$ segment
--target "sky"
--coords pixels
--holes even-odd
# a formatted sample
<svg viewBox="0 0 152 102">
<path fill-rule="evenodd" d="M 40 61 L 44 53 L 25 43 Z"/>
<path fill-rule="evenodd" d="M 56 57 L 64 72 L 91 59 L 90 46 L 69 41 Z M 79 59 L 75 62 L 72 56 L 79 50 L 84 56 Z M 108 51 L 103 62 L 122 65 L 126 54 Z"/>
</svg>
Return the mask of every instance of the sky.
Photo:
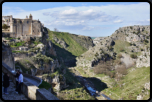
<svg viewBox="0 0 152 102">
<path fill-rule="evenodd" d="M 53 31 L 55 27 L 58 31 L 64 32 L 68 32 L 74 34 L 87 36 L 96 37 L 103 37 L 112 35 L 115 31 L 121 27 L 137 25 L 150 25 L 150 4 L 147 2 L 4 2 L 2 5 L 2 16 L 7 16 L 12 15 L 14 19 L 15 18 L 19 18 L 24 19 L 25 17 L 30 15 L 30 12 L 32 15 L 34 20 L 38 20 L 45 25 L 44 26 L 46 27 Z"/>
</svg>

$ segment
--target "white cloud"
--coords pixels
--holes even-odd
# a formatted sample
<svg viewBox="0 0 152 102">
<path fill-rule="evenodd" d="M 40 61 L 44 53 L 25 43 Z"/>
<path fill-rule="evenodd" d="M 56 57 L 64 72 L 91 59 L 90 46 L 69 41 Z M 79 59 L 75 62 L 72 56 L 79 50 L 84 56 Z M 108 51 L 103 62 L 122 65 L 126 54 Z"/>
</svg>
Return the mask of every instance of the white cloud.
<svg viewBox="0 0 152 102">
<path fill-rule="evenodd" d="M 114 23 L 121 23 L 123 21 L 121 20 L 118 20 L 114 21 Z"/>
<path fill-rule="evenodd" d="M 68 9 L 70 10 L 65 10 L 62 12 L 61 13 L 61 14 L 66 15 L 72 14 L 76 14 L 78 12 L 74 9 Z"/>
<path fill-rule="evenodd" d="M 147 19 L 147 21 L 150 21 L 150 19 Z"/>
<path fill-rule="evenodd" d="M 91 30 L 95 28 L 90 26 L 86 26 L 81 29 L 83 30 Z"/>
</svg>

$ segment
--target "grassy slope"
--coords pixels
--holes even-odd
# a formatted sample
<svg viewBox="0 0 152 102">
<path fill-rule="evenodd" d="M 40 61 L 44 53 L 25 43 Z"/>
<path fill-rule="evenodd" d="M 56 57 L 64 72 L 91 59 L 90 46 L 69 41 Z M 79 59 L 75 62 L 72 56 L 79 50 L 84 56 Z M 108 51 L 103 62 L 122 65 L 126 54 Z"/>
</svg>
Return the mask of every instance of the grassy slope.
<svg viewBox="0 0 152 102">
<path fill-rule="evenodd" d="M 116 100 L 120 98 L 123 98 L 125 100 L 136 100 L 137 96 L 142 93 L 140 92 L 143 90 L 144 86 L 145 83 L 150 81 L 150 67 L 143 67 L 141 68 L 136 68 L 138 69 L 131 71 L 133 72 L 129 72 L 125 77 L 124 75 L 123 79 L 112 88 L 108 88 L 103 91 L 104 93 L 108 95 L 111 94 L 111 96 L 109 96 L 113 99 L 117 99 Z M 147 99 L 151 97 L 148 95 L 146 95 L 143 99 L 147 100 Z M 125 85 L 121 87 L 120 88 L 120 84 L 122 84 L 125 83 Z M 128 70 L 128 71 L 133 69 L 131 68 L 129 69 Z M 147 91 L 150 93 L 150 91 L 146 90 Z"/>
<path fill-rule="evenodd" d="M 73 72 L 71 70 L 67 69 L 66 70 L 66 74 L 64 74 L 64 75 L 66 79 L 67 85 L 68 85 L 70 86 L 65 89 L 60 91 L 58 96 L 57 97 L 61 100 L 95 100 L 94 97 L 90 96 L 86 91 L 84 88 L 84 86 L 82 86 L 78 80 L 73 76 L 71 72 Z"/>
<path fill-rule="evenodd" d="M 129 47 L 129 43 L 125 41 L 116 40 L 115 43 L 114 48 L 114 52 L 119 53 L 120 53 L 120 49 L 124 49 L 124 52 L 129 52 L 128 45 Z"/>
<path fill-rule="evenodd" d="M 67 49 L 69 53 L 70 51 L 70 53 L 75 56 L 79 56 L 80 55 L 86 51 L 86 49 L 79 45 L 76 41 L 72 39 L 68 33 L 60 32 L 48 31 L 49 35 L 49 37 L 55 45 L 60 46 L 58 47 L 62 48 L 62 46 L 54 42 L 56 41 L 53 40 L 53 36 L 55 36 L 59 39 L 62 39 L 60 38 L 64 39 L 64 40 L 68 45 Z"/>
</svg>

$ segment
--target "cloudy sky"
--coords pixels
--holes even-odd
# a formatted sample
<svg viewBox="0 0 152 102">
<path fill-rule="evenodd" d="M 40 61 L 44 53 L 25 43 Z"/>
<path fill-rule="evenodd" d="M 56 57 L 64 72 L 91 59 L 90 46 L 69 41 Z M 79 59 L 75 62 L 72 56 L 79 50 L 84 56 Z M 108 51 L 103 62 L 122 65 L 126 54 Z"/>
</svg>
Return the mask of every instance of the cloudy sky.
<svg viewBox="0 0 152 102">
<path fill-rule="evenodd" d="M 56 28 L 60 31 L 67 32 L 75 34 L 88 36 L 95 37 L 109 36 L 113 33 L 120 27 L 135 25 L 150 25 L 150 4 L 147 2 L 43 2 L 4 2 L 2 5 L 2 16 L 13 15 L 14 18 L 19 18 L 23 19 L 31 13 L 33 17 L 33 19 L 40 20 L 44 25 L 45 26 L 51 30 L 55 30 L 53 29 Z"/>
</svg>

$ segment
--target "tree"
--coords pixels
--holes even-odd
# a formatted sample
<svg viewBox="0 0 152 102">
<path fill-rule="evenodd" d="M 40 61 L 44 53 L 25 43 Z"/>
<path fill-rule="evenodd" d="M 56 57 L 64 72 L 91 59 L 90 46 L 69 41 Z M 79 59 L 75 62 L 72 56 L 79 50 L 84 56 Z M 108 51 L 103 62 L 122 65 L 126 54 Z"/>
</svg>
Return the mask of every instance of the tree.
<svg viewBox="0 0 152 102">
<path fill-rule="evenodd" d="M 54 28 L 54 31 L 57 32 L 58 31 L 57 28 Z"/>
<path fill-rule="evenodd" d="M 6 29 L 5 30 L 9 27 L 5 24 L 3 24 L 2 29 Z"/>
</svg>

